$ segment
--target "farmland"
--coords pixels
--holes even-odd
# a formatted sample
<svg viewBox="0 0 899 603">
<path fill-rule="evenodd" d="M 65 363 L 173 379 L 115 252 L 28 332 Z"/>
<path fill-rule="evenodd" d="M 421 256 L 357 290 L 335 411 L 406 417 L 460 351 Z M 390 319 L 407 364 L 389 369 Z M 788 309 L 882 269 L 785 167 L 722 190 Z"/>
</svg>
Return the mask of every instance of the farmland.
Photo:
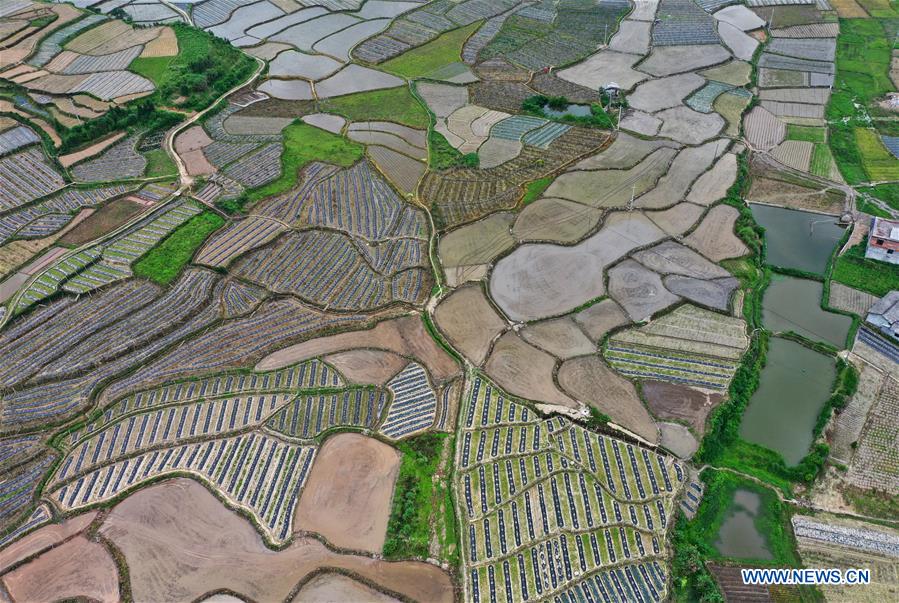
<svg viewBox="0 0 899 603">
<path fill-rule="evenodd" d="M 231 0 L 50 3 L 10 0 L 0 7 L 0 470 L 0 592 L 18 600 L 682 601 L 843 599 L 847 588 L 749 588 L 738 577 L 743 566 L 870 566 L 880 583 L 857 598 L 889 599 L 895 588 L 896 346 L 865 321 L 875 302 L 898 285 L 891 265 L 863 258 L 869 212 L 887 217 L 893 208 L 899 134 L 890 100 L 899 72 L 891 51 L 896 12 L 880 0 L 832 3 L 582 0 Z"/>
</svg>

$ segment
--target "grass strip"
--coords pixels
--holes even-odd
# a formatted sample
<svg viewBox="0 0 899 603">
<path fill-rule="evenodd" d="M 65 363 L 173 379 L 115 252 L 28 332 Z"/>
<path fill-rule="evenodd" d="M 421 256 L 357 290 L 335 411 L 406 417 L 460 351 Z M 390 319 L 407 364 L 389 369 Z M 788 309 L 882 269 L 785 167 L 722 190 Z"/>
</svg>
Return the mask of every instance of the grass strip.
<svg viewBox="0 0 899 603">
<path fill-rule="evenodd" d="M 222 217 L 215 213 L 207 210 L 193 217 L 177 228 L 168 236 L 135 263 L 133 270 L 136 276 L 148 278 L 162 285 L 166 285 L 173 281 L 193 256 L 195 252 L 211 233 L 224 225 L 225 221 Z"/>
</svg>

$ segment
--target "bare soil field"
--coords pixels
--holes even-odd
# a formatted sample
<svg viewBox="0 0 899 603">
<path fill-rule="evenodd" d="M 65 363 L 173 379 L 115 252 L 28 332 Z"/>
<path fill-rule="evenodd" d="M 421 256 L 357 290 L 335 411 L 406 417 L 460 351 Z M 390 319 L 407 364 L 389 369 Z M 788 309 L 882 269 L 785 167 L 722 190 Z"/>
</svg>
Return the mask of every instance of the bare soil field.
<svg viewBox="0 0 899 603">
<path fill-rule="evenodd" d="M 577 170 L 626 169 L 634 167 L 650 154 L 660 148 L 678 148 L 678 144 L 671 141 L 653 140 L 638 138 L 623 132 L 618 132 L 614 141 L 602 151 L 583 160 L 576 164 L 573 169 Z"/>
<path fill-rule="evenodd" d="M 327 356 L 323 359 L 338 371 L 350 382 L 361 384 L 371 384 L 382 386 L 407 365 L 408 360 L 396 354 L 379 350 L 357 349 L 338 353 Z"/>
<path fill-rule="evenodd" d="M 114 200 L 105 204 L 60 239 L 60 243 L 77 246 L 97 238 L 117 228 L 145 209 L 144 205 L 126 198 Z"/>
<path fill-rule="evenodd" d="M 687 197 L 687 201 L 701 205 L 707 206 L 716 201 L 725 197 L 727 191 L 734 183 L 737 172 L 737 157 L 732 153 L 725 153 L 710 170 L 698 178 L 693 184 Z"/>
<path fill-rule="evenodd" d="M 337 547 L 380 553 L 383 547 L 390 513 L 393 491 L 400 465 L 401 455 L 393 448 L 377 440 L 356 433 L 343 433 L 330 437 L 320 449 L 298 503 L 294 521 L 295 531 L 318 532 Z"/>
<path fill-rule="evenodd" d="M 571 317 L 565 317 L 529 324 L 520 331 L 522 337 L 531 344 L 544 350 L 560 359 L 564 359 L 596 352 L 596 344 L 588 338 Z"/>
<path fill-rule="evenodd" d="M 655 423 L 640 399 L 633 384 L 616 373 L 597 355 L 590 355 L 565 361 L 560 367 L 558 375 L 560 385 L 575 398 L 596 408 L 611 418 L 613 422 L 627 429 L 652 443 L 658 443 L 658 431 Z"/>
<path fill-rule="evenodd" d="M 100 531 L 120 548 L 129 565 L 134 600 L 151 601 L 194 600 L 211 591 L 228 590 L 249 599 L 263 601 L 284 600 L 304 577 L 322 567 L 346 569 L 382 586 L 416 600 L 450 603 L 453 599 L 453 587 L 448 575 L 438 567 L 424 562 L 387 562 L 367 557 L 333 553 L 317 540 L 310 538 L 299 538 L 283 551 L 275 552 L 265 546 L 259 535 L 247 521 L 230 511 L 202 486 L 192 480 L 179 478 L 143 489 L 116 505 L 104 523 Z"/>
<path fill-rule="evenodd" d="M 487 374 L 502 388 L 509 393 L 526 399 L 569 408 L 577 408 L 577 403 L 557 388 L 553 380 L 553 371 L 557 362 L 552 356 L 530 345 L 513 332 L 508 332 L 497 340 L 485 367 Z"/>
<path fill-rule="evenodd" d="M 681 458 L 686 459 L 691 457 L 697 449 L 699 444 L 695 437 L 691 434 L 688 428 L 682 425 L 675 423 L 659 423 L 660 437 L 660 444 Z"/>
<path fill-rule="evenodd" d="M 81 535 L 76 537 L 40 556 L 3 577 L 2 582 L 14 601 L 53 601 L 82 597 L 96 601 L 114 603 L 120 600 L 118 573 L 115 562 L 103 545 L 89 540 Z"/>
<path fill-rule="evenodd" d="M 428 369 L 432 378 L 439 382 L 444 381 L 459 374 L 460 368 L 452 357 L 436 344 L 426 331 L 421 318 L 418 314 L 381 322 L 369 330 L 355 331 L 317 338 L 276 351 L 262 358 L 255 367 L 257 371 L 266 371 L 285 367 L 304 360 L 336 352 L 363 347 L 368 347 L 390 351 L 401 355 L 414 356 Z"/>
<path fill-rule="evenodd" d="M 60 163 L 63 167 L 67 168 L 83 160 L 96 156 L 125 136 L 126 132 L 119 132 L 105 139 L 76 152 L 58 157 Z"/>
<path fill-rule="evenodd" d="M 293 599 L 291 603 L 324 603 L 347 602 L 388 603 L 399 603 L 398 599 L 380 592 L 363 583 L 346 576 L 335 573 L 326 573 L 315 577 L 304 585 Z"/>
<path fill-rule="evenodd" d="M 65 540 L 87 528 L 96 516 L 97 512 L 90 512 L 75 517 L 58 524 L 51 524 L 42 527 L 15 542 L 0 552 L 0 575 L 11 566 L 26 558 Z"/>
<path fill-rule="evenodd" d="M 573 318 L 583 331 L 595 341 L 600 341 L 607 332 L 614 328 L 628 324 L 630 320 L 618 304 L 614 300 L 605 299 L 575 314 Z"/>
<path fill-rule="evenodd" d="M 602 216 L 601 210 L 563 199 L 544 197 L 525 207 L 516 220 L 511 233 L 521 241 L 549 241 L 563 243 L 572 243 L 578 241 L 595 228 Z"/>
<path fill-rule="evenodd" d="M 515 241 L 509 230 L 514 218 L 514 214 L 504 212 L 495 214 L 453 230 L 441 237 L 438 246 L 438 251 L 442 265 L 447 268 L 460 268 L 486 264 L 514 245 Z"/>
<path fill-rule="evenodd" d="M 479 285 L 470 285 L 457 290 L 441 301 L 437 307 L 434 315 L 438 327 L 461 353 L 473 363 L 480 366 L 486 358 L 491 342 L 509 326 L 490 304 Z"/>
<path fill-rule="evenodd" d="M 857 290 L 837 282 L 833 280 L 830 287 L 829 306 L 841 310 L 851 312 L 859 316 L 864 318 L 870 308 L 879 298 L 871 294 Z"/>
<path fill-rule="evenodd" d="M 661 419 L 687 421 L 696 433 L 703 434 L 705 427 L 705 421 L 708 413 L 725 398 L 722 394 L 702 391 L 688 387 L 665 382 L 647 380 L 642 383 L 642 393 L 651 412 L 657 417 Z"/>
<path fill-rule="evenodd" d="M 746 197 L 749 200 L 798 209 L 805 209 L 829 213 L 841 213 L 844 203 L 843 196 L 835 191 L 827 191 L 801 186 L 780 180 L 754 175 L 750 189 Z"/>
<path fill-rule="evenodd" d="M 705 210 L 701 207 L 691 203 L 680 203 L 669 209 L 660 211 L 646 212 L 645 215 L 668 234 L 673 236 L 682 234 L 687 231 L 697 222 Z"/>
<path fill-rule="evenodd" d="M 735 222 L 739 214 L 738 209 L 725 205 L 718 205 L 708 212 L 699 225 L 683 242 L 700 252 L 704 256 L 716 262 L 729 258 L 737 257 L 747 254 L 749 250 L 745 245 L 733 232 Z"/>
</svg>

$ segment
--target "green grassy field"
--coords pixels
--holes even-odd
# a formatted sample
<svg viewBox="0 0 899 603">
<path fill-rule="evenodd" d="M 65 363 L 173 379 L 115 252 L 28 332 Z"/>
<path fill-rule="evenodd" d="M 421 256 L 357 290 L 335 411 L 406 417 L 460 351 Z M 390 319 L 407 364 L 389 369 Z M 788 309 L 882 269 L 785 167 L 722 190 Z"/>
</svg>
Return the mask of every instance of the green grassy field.
<svg viewBox="0 0 899 603">
<path fill-rule="evenodd" d="M 870 181 L 874 182 L 899 179 L 899 162 L 885 147 L 876 131 L 868 128 L 856 128 L 854 132 L 855 140 L 862 162 L 862 166 Z"/>
<path fill-rule="evenodd" d="M 226 201 L 221 204 L 222 209 L 231 212 L 238 211 L 247 205 L 257 201 L 289 190 L 297 184 L 298 172 L 301 168 L 312 161 L 321 160 L 344 167 L 349 167 L 363 157 L 364 147 L 343 137 L 296 120 L 282 131 L 284 147 L 281 156 L 282 172 L 277 179 L 263 186 L 246 192 L 242 198 L 236 201 Z"/>
<path fill-rule="evenodd" d="M 353 121 L 390 121 L 416 128 L 424 129 L 428 127 L 430 120 L 427 112 L 418 100 L 414 97 L 406 86 L 396 88 L 359 93 L 327 99 L 320 102 L 321 111 L 339 114 Z"/>
<path fill-rule="evenodd" d="M 443 34 L 430 42 L 407 51 L 402 54 L 379 65 L 381 70 L 410 79 L 426 76 L 449 64 L 461 61 L 461 51 L 464 44 L 467 40 L 480 26 L 483 22 L 479 21 L 466 26 Z"/>
<path fill-rule="evenodd" d="M 177 167 L 164 149 L 158 148 L 144 154 L 148 161 L 145 173 L 145 177 L 157 177 L 173 175 L 177 175 Z"/>
<path fill-rule="evenodd" d="M 196 250 L 212 232 L 224 225 L 225 221 L 221 216 L 210 211 L 205 211 L 190 219 L 175 230 L 160 243 L 135 263 L 133 267 L 134 274 L 139 277 L 145 277 L 163 285 L 170 283 L 179 275 L 182 269 L 190 260 Z"/>
<path fill-rule="evenodd" d="M 825 144 L 815 144 L 812 155 L 810 166 L 811 173 L 820 177 L 829 177 L 832 159 L 830 148 Z"/>
<path fill-rule="evenodd" d="M 878 199 L 883 201 L 891 208 L 899 211 L 899 184 L 882 184 L 871 187 L 861 188 L 860 191 L 867 193 Z"/>
<path fill-rule="evenodd" d="M 855 128 L 868 125 L 868 115 L 873 101 L 894 89 L 889 77 L 892 45 L 881 22 L 876 19 L 840 19 L 840 34 L 837 40 L 836 73 L 833 91 L 827 110 L 827 117 L 830 122 L 829 144 L 843 178 L 851 185 L 868 181 L 871 169 L 880 174 L 884 167 L 877 163 L 879 155 L 873 153 L 873 146 L 866 147 L 867 154 L 860 148 Z M 863 143 L 867 140 L 862 134 Z"/>
<path fill-rule="evenodd" d="M 456 167 L 477 167 L 479 163 L 479 156 L 475 153 L 463 154 L 449 144 L 445 137 L 432 129 L 428 132 L 429 168 L 436 170 L 444 170 Z"/>
<path fill-rule="evenodd" d="M 865 258 L 866 241 L 863 241 L 838 257 L 834 265 L 832 279 L 857 289 L 871 293 L 878 296 L 882 296 L 894 289 L 899 289 L 899 266 Z"/>
<path fill-rule="evenodd" d="M 522 206 L 525 206 L 535 201 L 542 196 L 543 192 L 547 189 L 554 180 L 554 176 L 547 176 L 533 181 L 527 184 L 525 188 L 525 193 L 522 200 Z"/>
<path fill-rule="evenodd" d="M 816 143 L 825 143 L 827 140 L 827 132 L 825 127 L 804 126 L 792 124 L 788 124 L 787 131 L 787 138 L 791 140 L 806 141 Z"/>
</svg>

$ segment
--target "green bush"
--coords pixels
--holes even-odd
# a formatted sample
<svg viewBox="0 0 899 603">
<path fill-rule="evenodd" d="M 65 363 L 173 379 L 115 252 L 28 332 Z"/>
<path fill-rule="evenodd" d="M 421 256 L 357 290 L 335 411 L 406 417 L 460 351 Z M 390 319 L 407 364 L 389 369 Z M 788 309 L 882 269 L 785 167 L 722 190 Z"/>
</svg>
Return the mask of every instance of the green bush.
<svg viewBox="0 0 899 603">
<path fill-rule="evenodd" d="M 197 248 L 202 244 L 211 233 L 224 225 L 225 221 L 221 216 L 211 211 L 204 211 L 189 220 L 177 228 L 169 235 L 134 264 L 133 271 L 136 276 L 148 278 L 164 286 L 174 280 L 180 273 L 183 267 L 189 262 Z"/>
</svg>

